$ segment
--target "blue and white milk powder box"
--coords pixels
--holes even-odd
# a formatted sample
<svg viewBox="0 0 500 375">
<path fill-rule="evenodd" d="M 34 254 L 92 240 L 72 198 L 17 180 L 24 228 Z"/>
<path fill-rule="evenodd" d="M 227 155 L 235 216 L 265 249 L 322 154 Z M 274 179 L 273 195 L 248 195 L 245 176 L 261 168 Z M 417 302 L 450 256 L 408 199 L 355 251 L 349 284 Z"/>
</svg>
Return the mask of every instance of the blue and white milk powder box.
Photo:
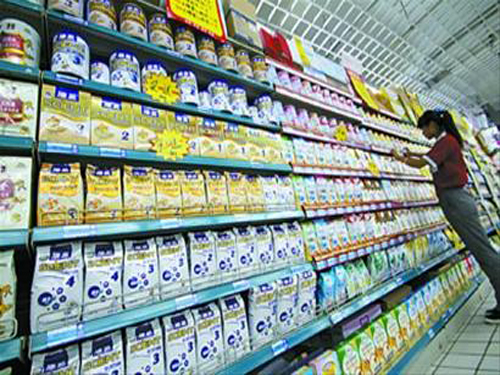
<svg viewBox="0 0 500 375">
<path fill-rule="evenodd" d="M 298 297 L 297 308 L 295 316 L 295 322 L 298 327 L 310 321 L 315 317 L 316 303 L 316 273 L 311 270 L 306 270 L 298 273 Z"/>
<path fill-rule="evenodd" d="M 127 374 L 165 374 L 164 352 L 162 331 L 158 318 L 148 322 L 126 328 L 126 368 Z"/>
<path fill-rule="evenodd" d="M 255 237 L 254 228 L 249 226 L 241 227 L 234 228 L 234 234 L 235 232 L 237 250 L 238 262 L 238 267 L 241 274 L 248 274 L 256 272 L 258 268 L 257 257 L 256 244 Z"/>
<path fill-rule="evenodd" d="M 220 312 L 218 307 L 214 302 L 210 304 L 193 309 L 193 313 L 195 322 L 195 327 L 197 347 L 197 360 L 199 373 L 204 374 L 209 373 L 216 369 L 221 367 L 224 363 L 224 346 L 222 334 L 222 325 Z"/>
<path fill-rule="evenodd" d="M 106 374 L 119 375 L 125 375 L 125 365 L 123 349 L 122 335 L 121 331 L 116 331 L 107 335 L 88 340 L 83 342 L 81 348 L 82 361 L 81 374 L 90 375 Z"/>
<path fill-rule="evenodd" d="M 123 306 L 122 295 L 123 257 L 123 246 L 121 241 L 107 242 L 85 243 L 84 248 L 84 259 L 85 263 L 83 320 L 91 319 L 116 313 L 122 310 Z"/>
<path fill-rule="evenodd" d="M 242 296 L 238 294 L 220 299 L 219 304 L 222 316 L 224 343 L 224 350 L 227 362 L 232 362 L 240 358 L 250 351 L 250 342 L 246 311 L 244 302 Z"/>
<path fill-rule="evenodd" d="M 275 259 L 274 248 L 272 236 L 271 231 L 268 227 L 263 225 L 255 227 L 255 235 L 256 255 L 258 266 L 256 267 L 264 270 L 273 264 Z"/>
<path fill-rule="evenodd" d="M 250 289 L 248 299 L 249 307 L 248 307 L 250 335 L 253 349 L 263 345 L 269 342 L 273 339 L 276 322 L 276 286 L 274 282 L 259 285 Z"/>
<path fill-rule="evenodd" d="M 206 232 L 194 232 L 188 234 L 189 242 L 191 275 L 192 285 L 201 285 L 199 284 L 207 285 L 207 283 L 212 283 L 217 281 L 214 276 L 217 274 L 217 266 L 215 241 L 213 233 L 208 231 Z"/>
<path fill-rule="evenodd" d="M 35 269 L 31 293 L 31 333 L 57 329 L 80 321 L 82 311 L 83 293 L 83 267 L 82 246 L 81 242 L 64 243 L 37 247 Z"/>
<path fill-rule="evenodd" d="M 296 275 L 281 278 L 276 281 L 277 289 L 277 317 L 276 332 L 280 335 L 287 333 L 295 327 L 295 312 L 297 307 L 298 287 L 297 278 L 299 277 Z"/>
<path fill-rule="evenodd" d="M 276 176 L 260 176 L 263 191 L 265 204 L 265 208 L 269 210 L 275 210 L 280 207 L 278 193 L 278 182 Z"/>
<path fill-rule="evenodd" d="M 123 286 L 124 302 L 125 308 L 128 308 L 140 305 L 146 305 L 158 301 L 159 297 L 159 279 L 157 250 L 154 238 L 144 240 L 125 240 L 125 258 L 124 267 Z"/>
<path fill-rule="evenodd" d="M 296 222 L 288 223 L 286 224 L 287 232 L 289 256 L 289 263 L 296 263 L 300 261 L 304 261 L 305 257 L 305 249 L 304 240 L 301 227 L 299 223 L 295 221 Z"/>
<path fill-rule="evenodd" d="M 223 280 L 234 279 L 239 266 L 238 261 L 238 255 L 236 245 L 236 237 L 232 230 L 226 230 L 228 231 L 215 232 L 214 236 L 215 236 L 218 272 Z"/>
<path fill-rule="evenodd" d="M 285 224 L 275 224 L 270 226 L 273 237 L 274 248 L 275 254 L 275 263 L 279 264 L 283 264 L 287 263 L 289 255 L 287 232 Z"/>
<path fill-rule="evenodd" d="M 164 332 L 166 361 L 166 375 L 172 375 L 176 374 L 185 375 L 191 375 L 195 373 L 197 368 L 196 355 L 196 342 L 194 318 L 190 310 L 186 310 L 172 314 L 164 317 L 162 320 Z"/>
<path fill-rule="evenodd" d="M 73 345 L 68 347 L 41 354 L 35 354 L 33 357 L 31 371 L 31 375 L 44 375 L 48 374 L 53 375 L 74 375 L 79 374 L 80 368 L 80 358 L 78 345 Z"/>
<path fill-rule="evenodd" d="M 186 243 L 182 234 L 176 234 L 176 235 L 156 237 L 156 241 L 159 259 L 160 284 L 161 298 L 164 299 L 177 295 L 186 293 L 189 289 L 190 285 L 189 268 Z"/>
</svg>

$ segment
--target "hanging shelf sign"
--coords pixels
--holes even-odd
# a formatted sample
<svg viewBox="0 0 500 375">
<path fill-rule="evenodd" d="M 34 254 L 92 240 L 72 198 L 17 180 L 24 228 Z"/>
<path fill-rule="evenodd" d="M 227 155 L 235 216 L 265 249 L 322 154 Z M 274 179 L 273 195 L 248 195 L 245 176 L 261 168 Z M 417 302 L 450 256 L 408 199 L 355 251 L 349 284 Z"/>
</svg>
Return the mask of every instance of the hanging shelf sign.
<svg viewBox="0 0 500 375">
<path fill-rule="evenodd" d="M 182 22 L 202 32 L 207 34 L 221 42 L 226 42 L 226 35 L 225 26 L 218 0 L 166 0 L 166 6 L 167 12 L 169 17 Z"/>
<path fill-rule="evenodd" d="M 365 85 L 362 77 L 350 69 L 346 69 L 348 75 L 351 81 L 353 87 L 358 96 L 364 101 L 367 106 L 377 111 L 379 108 L 377 104 L 372 97 L 368 89 Z"/>
</svg>

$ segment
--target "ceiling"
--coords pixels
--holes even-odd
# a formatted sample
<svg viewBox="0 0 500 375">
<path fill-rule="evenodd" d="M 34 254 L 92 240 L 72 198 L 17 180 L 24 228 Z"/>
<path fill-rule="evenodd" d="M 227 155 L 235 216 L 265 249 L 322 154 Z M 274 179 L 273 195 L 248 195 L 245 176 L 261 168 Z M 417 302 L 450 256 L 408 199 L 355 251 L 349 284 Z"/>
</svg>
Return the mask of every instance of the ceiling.
<svg viewBox="0 0 500 375">
<path fill-rule="evenodd" d="M 257 15 L 260 22 L 289 36 L 297 35 L 312 43 L 316 51 L 338 62 L 345 53 L 358 59 L 363 63 L 364 75 L 368 82 L 377 86 L 403 85 L 411 91 L 419 93 L 426 107 L 444 106 L 477 111 L 479 106 L 500 112 L 500 0 L 249 0 L 257 6 Z"/>
</svg>

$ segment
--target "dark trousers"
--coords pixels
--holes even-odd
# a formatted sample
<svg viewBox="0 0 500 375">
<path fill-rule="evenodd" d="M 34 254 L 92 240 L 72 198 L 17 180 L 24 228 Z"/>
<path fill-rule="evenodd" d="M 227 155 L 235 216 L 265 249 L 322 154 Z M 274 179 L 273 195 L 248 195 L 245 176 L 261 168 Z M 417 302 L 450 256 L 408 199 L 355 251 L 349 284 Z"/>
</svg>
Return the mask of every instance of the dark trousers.
<svg viewBox="0 0 500 375">
<path fill-rule="evenodd" d="M 494 288 L 497 304 L 496 308 L 500 311 L 500 254 L 492 246 L 485 230 L 481 225 L 478 212 L 474 198 L 465 188 L 456 188 L 452 189 L 444 189 L 438 192 L 439 201 L 446 217 L 452 226 L 465 244 L 467 248 L 474 256 Z"/>
</svg>

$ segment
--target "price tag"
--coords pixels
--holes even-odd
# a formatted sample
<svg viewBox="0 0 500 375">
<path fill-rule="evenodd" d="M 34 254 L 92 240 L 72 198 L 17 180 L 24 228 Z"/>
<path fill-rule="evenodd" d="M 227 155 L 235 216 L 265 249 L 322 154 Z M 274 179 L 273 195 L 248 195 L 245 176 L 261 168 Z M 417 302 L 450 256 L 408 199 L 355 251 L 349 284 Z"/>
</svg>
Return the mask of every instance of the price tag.
<svg viewBox="0 0 500 375">
<path fill-rule="evenodd" d="M 319 271 L 320 270 L 324 269 L 328 267 L 328 262 L 325 260 L 321 261 L 316 263 L 316 267 Z"/>
<path fill-rule="evenodd" d="M 333 257 L 329 259 L 328 260 L 328 266 L 333 266 L 337 264 L 338 263 L 338 259 L 337 257 Z"/>
<path fill-rule="evenodd" d="M 329 209 L 328 210 L 328 215 L 335 215 L 337 214 L 337 210 L 335 208 L 331 208 Z"/>
<path fill-rule="evenodd" d="M 81 85 L 83 82 L 84 81 L 80 78 L 75 77 L 64 74 L 58 73 L 56 73 L 56 77 L 59 81 L 75 85 Z"/>
<path fill-rule="evenodd" d="M 366 249 L 364 248 L 362 248 L 357 251 L 358 253 L 358 257 L 360 257 L 366 255 Z"/>
<path fill-rule="evenodd" d="M 370 246 L 366 248 L 367 253 L 371 254 L 372 253 L 374 249 L 373 250 L 373 246 Z"/>
<path fill-rule="evenodd" d="M 249 281 L 245 279 L 246 280 L 240 280 L 232 283 L 233 288 L 235 291 L 236 292 L 244 290 L 249 289 L 250 285 Z"/>
<path fill-rule="evenodd" d="M 67 239 L 71 238 L 88 237 L 92 237 L 97 235 L 97 229 L 96 225 L 77 225 L 73 226 L 66 226 L 62 228 L 63 234 L 63 238 Z"/>
<path fill-rule="evenodd" d="M 371 204 L 370 207 L 371 210 L 377 210 L 378 208 L 379 207 L 375 204 Z"/>
<path fill-rule="evenodd" d="M 52 346 L 84 337 L 83 323 L 78 323 L 47 332 L 47 344 Z"/>
<path fill-rule="evenodd" d="M 380 251 L 381 249 L 381 245 L 379 244 L 375 244 L 374 247 L 375 251 Z"/>
<path fill-rule="evenodd" d="M 78 154 L 78 145 L 72 144 L 64 144 L 48 142 L 47 141 L 46 146 L 47 152 L 54 153 L 74 154 Z"/>
<path fill-rule="evenodd" d="M 363 209 L 359 206 L 355 206 L 357 207 L 354 207 L 355 212 L 361 212 L 362 210 Z"/>
<path fill-rule="evenodd" d="M 352 206 L 348 206 L 350 207 L 347 207 L 347 213 L 353 213 L 354 212 L 354 208 Z"/>
<path fill-rule="evenodd" d="M 355 251 L 352 251 L 348 253 L 348 259 L 351 260 L 355 259 L 357 254 L 356 253 Z"/>
<path fill-rule="evenodd" d="M 99 155 L 105 157 L 122 158 L 126 157 L 126 151 L 121 149 L 110 148 L 100 147 L 99 150 Z"/>
<path fill-rule="evenodd" d="M 435 336 L 435 333 L 433 328 L 431 328 L 428 330 L 428 334 L 431 339 Z"/>
<path fill-rule="evenodd" d="M 179 310 L 183 309 L 187 307 L 195 305 L 197 302 L 197 295 L 189 294 L 188 295 L 182 296 L 175 299 L 176 309 Z"/>
<path fill-rule="evenodd" d="M 174 218 L 170 219 L 164 219 L 160 220 L 160 225 L 161 229 L 175 229 L 179 227 L 180 225 L 180 220 L 177 218 Z"/>
<path fill-rule="evenodd" d="M 327 211 L 323 209 L 322 209 L 318 211 L 318 215 L 321 216 L 325 216 L 327 215 Z"/>
<path fill-rule="evenodd" d="M 286 351 L 289 347 L 288 341 L 285 339 L 283 339 L 277 342 L 272 345 L 272 349 L 274 356 L 277 356 L 281 354 Z"/>
<path fill-rule="evenodd" d="M 347 261 L 347 259 L 348 259 L 346 254 L 341 254 L 339 257 L 339 262 L 342 263 Z"/>
<path fill-rule="evenodd" d="M 337 209 L 337 213 L 340 214 L 344 214 L 346 212 L 344 207 L 340 207 L 338 208 Z"/>
</svg>

